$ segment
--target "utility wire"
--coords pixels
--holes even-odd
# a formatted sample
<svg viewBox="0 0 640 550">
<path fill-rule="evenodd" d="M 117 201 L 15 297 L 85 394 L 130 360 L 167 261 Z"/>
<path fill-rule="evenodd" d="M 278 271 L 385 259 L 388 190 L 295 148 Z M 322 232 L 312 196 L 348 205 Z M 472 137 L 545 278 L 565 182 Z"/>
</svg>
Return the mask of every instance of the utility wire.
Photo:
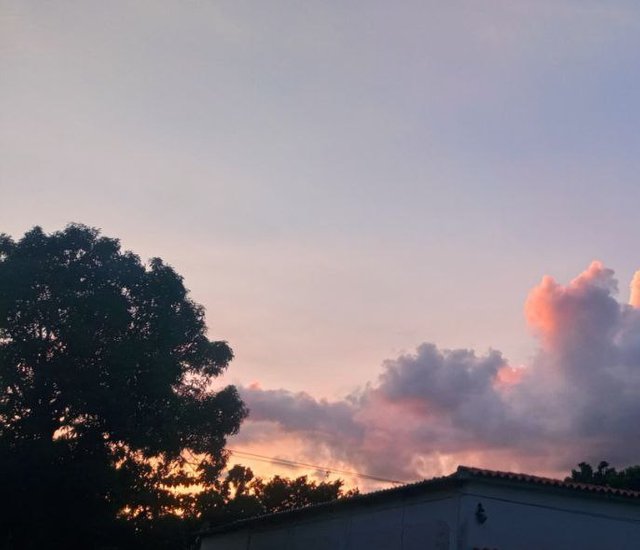
<svg viewBox="0 0 640 550">
<path fill-rule="evenodd" d="M 310 468 L 329 473 L 334 473 L 358 477 L 398 485 L 404 485 L 406 482 L 369 475 L 357 472 L 350 471 L 315 465 L 301 462 L 262 455 L 243 451 L 239 451 L 227 448 L 226 450 L 233 454 L 265 462 L 299 468 Z"/>
</svg>

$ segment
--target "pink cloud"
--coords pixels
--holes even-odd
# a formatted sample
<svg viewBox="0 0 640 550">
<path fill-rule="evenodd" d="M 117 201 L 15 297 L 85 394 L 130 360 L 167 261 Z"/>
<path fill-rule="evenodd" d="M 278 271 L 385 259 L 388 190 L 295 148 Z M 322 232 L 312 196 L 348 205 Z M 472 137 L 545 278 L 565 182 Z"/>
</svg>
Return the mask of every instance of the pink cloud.
<svg viewBox="0 0 640 550">
<path fill-rule="evenodd" d="M 297 438 L 296 456 L 349 466 L 365 473 L 406 480 L 444 473 L 459 463 L 551 473 L 563 472 L 578 461 L 606 459 L 620 463 L 637 462 L 640 446 L 634 430 L 640 419 L 640 309 L 617 302 L 614 272 L 595 261 L 582 273 L 565 286 L 546 276 L 530 292 L 525 304 L 525 316 L 541 345 L 529 365 L 512 367 L 499 351 L 492 350 L 483 355 L 465 349 L 443 350 L 430 343 L 422 343 L 415 351 L 384 362 L 378 379 L 337 401 L 318 400 L 305 393 L 262 389 L 255 384 L 240 390 L 252 413 L 248 425 L 254 422 L 270 423 L 274 446 L 280 433 L 283 438 Z M 252 440 L 250 428 L 240 435 L 248 443 Z"/>
<path fill-rule="evenodd" d="M 630 305 L 636 308 L 640 308 L 640 271 L 636 271 L 630 285 Z"/>
<path fill-rule="evenodd" d="M 499 369 L 494 380 L 494 387 L 499 390 L 507 390 L 521 383 L 526 372 L 526 367 L 523 366 L 515 367 L 509 365 L 505 365 Z"/>
<path fill-rule="evenodd" d="M 602 334 L 603 309 L 602 305 L 609 304 L 610 313 L 615 315 L 618 303 L 610 296 L 618 290 L 613 271 L 604 267 L 599 261 L 594 261 L 587 269 L 567 285 L 562 286 L 549 276 L 543 277 L 542 282 L 531 291 L 525 304 L 525 313 L 528 323 L 541 339 L 542 346 L 546 348 L 554 348 L 572 334 L 580 339 Z"/>
</svg>

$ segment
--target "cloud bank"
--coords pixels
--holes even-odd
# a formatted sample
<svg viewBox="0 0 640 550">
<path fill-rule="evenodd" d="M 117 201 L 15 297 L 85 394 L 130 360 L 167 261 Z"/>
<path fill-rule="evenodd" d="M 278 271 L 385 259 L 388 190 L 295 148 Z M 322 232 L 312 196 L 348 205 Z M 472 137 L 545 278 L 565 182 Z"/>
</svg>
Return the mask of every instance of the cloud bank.
<svg viewBox="0 0 640 550">
<path fill-rule="evenodd" d="M 640 271 L 633 278 L 629 305 L 616 300 L 617 284 L 613 271 L 596 262 L 566 286 L 547 276 L 530 292 L 525 304 L 526 319 L 540 345 L 529 365 L 513 367 L 498 350 L 481 355 L 467 349 L 441 350 L 433 343 L 423 343 L 412 353 L 384 362 L 378 379 L 339 401 L 318 400 L 305 393 L 262 389 L 255 384 L 240 390 L 252 413 L 237 442 L 241 445 L 265 440 L 276 455 L 287 456 L 287 446 L 295 440 L 297 451 L 307 460 L 356 469 L 371 475 L 407 480 L 449 472 L 459 463 L 544 473 L 563 472 L 578 461 L 607 459 L 620 465 L 640 462 L 640 441 L 635 435 L 640 419 Z"/>
</svg>

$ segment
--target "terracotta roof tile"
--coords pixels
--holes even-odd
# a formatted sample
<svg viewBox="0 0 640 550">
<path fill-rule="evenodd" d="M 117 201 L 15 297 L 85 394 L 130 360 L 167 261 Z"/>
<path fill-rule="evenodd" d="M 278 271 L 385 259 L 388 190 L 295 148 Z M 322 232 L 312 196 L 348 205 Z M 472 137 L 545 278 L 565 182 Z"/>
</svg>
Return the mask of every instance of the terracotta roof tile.
<svg viewBox="0 0 640 550">
<path fill-rule="evenodd" d="M 460 479 L 471 478 L 481 478 L 496 479 L 558 488 L 598 494 L 620 496 L 628 498 L 640 499 L 640 492 L 625 489 L 568 481 L 519 473 L 507 472 L 476 468 L 464 466 L 459 466 L 457 470 L 451 477 Z"/>
</svg>

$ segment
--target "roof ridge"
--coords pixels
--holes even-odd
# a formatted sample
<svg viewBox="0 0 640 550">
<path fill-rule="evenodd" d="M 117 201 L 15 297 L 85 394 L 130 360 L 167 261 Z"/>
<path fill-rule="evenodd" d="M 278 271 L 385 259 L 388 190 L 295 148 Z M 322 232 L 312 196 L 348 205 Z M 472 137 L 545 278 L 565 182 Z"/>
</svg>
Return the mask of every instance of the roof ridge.
<svg viewBox="0 0 640 550">
<path fill-rule="evenodd" d="M 458 479 L 483 478 L 501 479 L 507 481 L 512 481 L 577 490 L 586 492 L 616 495 L 636 498 L 640 498 L 640 491 L 635 491 L 630 489 L 618 488 L 607 485 L 599 485 L 534 475 L 530 474 L 510 472 L 486 469 L 468 466 L 460 465 L 450 477 Z"/>
<path fill-rule="evenodd" d="M 460 465 L 453 474 L 426 479 L 395 487 L 384 489 L 327 502 L 315 504 L 299 508 L 270 513 L 250 518 L 241 519 L 225 524 L 203 529 L 200 534 L 226 531 L 240 528 L 245 525 L 269 521 L 276 521 L 295 515 L 305 514 L 334 509 L 366 502 L 375 499 L 384 499 L 396 495 L 419 494 L 422 490 L 437 489 L 445 489 L 453 487 L 473 479 L 491 479 L 500 481 L 542 486 L 597 496 L 604 496 L 623 497 L 640 500 L 640 491 L 636 491 L 562 480 L 528 474 L 492 470 Z"/>
</svg>

